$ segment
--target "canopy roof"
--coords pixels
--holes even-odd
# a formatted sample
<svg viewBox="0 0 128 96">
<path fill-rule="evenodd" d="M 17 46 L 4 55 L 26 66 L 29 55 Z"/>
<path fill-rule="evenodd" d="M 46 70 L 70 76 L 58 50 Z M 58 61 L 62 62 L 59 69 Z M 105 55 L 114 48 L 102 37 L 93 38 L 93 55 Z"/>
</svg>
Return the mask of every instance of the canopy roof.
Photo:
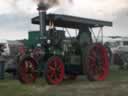
<svg viewBox="0 0 128 96">
<path fill-rule="evenodd" d="M 53 14 L 47 14 L 46 19 L 46 24 L 49 25 L 49 22 L 52 21 L 53 21 L 55 26 L 59 27 L 74 28 L 80 28 L 81 26 L 94 27 L 110 26 L 112 26 L 112 22 L 106 21 L 97 20 L 85 18 L 83 18 L 72 16 L 65 15 Z M 40 24 L 39 17 L 39 16 L 32 18 L 32 24 Z"/>
</svg>

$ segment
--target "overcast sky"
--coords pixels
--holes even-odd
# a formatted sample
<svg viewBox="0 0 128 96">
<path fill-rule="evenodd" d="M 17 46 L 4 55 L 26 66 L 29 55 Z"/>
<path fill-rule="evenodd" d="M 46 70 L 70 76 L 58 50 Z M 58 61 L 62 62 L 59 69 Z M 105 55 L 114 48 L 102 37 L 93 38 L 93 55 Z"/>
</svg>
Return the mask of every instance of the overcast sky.
<svg viewBox="0 0 128 96">
<path fill-rule="evenodd" d="M 70 3 L 66 0 L 61 0 L 60 5 L 56 6 L 55 6 L 48 11 L 62 14 L 67 14 L 79 16 L 88 18 L 92 18 L 104 20 L 108 20 L 113 22 L 113 27 L 111 28 L 105 28 L 104 31 L 104 35 L 117 35 L 128 36 L 128 0 L 72 0 L 72 4 Z M 37 30 L 38 28 L 38 26 L 33 26 L 31 23 L 31 18 L 37 15 L 38 15 L 38 13 L 36 9 L 37 8 L 36 3 L 32 0 L 0 0 L 0 39 L 18 39 L 27 38 L 27 32 L 30 30 Z"/>
</svg>

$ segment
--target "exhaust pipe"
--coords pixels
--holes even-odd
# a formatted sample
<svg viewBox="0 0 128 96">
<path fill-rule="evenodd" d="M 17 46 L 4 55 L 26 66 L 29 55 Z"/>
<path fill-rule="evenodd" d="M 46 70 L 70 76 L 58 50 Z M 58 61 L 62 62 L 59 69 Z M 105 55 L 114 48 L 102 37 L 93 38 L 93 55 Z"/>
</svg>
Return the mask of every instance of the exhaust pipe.
<svg viewBox="0 0 128 96">
<path fill-rule="evenodd" d="M 46 34 L 45 36 L 46 32 L 46 14 L 47 6 L 41 3 L 39 4 L 38 5 L 39 16 L 40 24 L 40 37 L 41 41 L 42 39 L 46 39 Z"/>
</svg>

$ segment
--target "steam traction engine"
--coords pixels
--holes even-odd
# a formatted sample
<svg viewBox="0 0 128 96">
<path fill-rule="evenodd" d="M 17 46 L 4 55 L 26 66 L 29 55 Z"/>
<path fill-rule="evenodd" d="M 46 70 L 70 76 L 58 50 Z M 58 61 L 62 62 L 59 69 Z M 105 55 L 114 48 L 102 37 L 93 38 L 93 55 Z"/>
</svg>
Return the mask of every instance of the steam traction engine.
<svg viewBox="0 0 128 96">
<path fill-rule="evenodd" d="M 99 27 L 103 28 L 105 26 L 112 26 L 112 22 L 101 21 L 89 19 L 70 16 L 54 14 L 47 14 L 46 16 L 45 12 L 41 11 L 39 16 L 36 17 L 32 19 L 32 23 L 35 24 L 40 24 L 40 32 L 39 43 L 40 51 L 36 52 L 38 53 L 38 58 L 36 58 L 37 55 L 33 52 L 32 51 L 33 55 L 29 55 L 23 56 L 24 57 L 20 60 L 18 74 L 19 72 L 19 78 L 21 82 L 26 83 L 30 83 L 34 82 L 37 78 L 37 73 L 41 72 L 42 73 L 43 73 L 46 80 L 49 84 L 57 84 L 61 83 L 64 78 L 64 76 L 67 76 L 73 79 L 74 79 L 79 75 L 85 75 L 87 76 L 89 80 L 105 80 L 108 74 L 109 68 L 109 62 L 107 53 L 106 48 L 101 44 L 103 43 L 93 43 L 91 29 L 95 27 Z M 75 37 L 70 36 L 71 32 L 68 31 L 67 28 L 77 30 L 77 33 Z M 42 70 L 38 70 L 40 63 L 42 66 Z M 70 35 L 67 37 L 66 34 Z"/>
</svg>

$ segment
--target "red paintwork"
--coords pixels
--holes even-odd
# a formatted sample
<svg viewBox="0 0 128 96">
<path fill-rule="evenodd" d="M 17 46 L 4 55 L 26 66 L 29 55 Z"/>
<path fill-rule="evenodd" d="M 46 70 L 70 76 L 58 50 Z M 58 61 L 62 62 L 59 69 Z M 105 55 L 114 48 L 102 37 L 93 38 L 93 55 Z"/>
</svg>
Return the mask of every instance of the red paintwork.
<svg viewBox="0 0 128 96">
<path fill-rule="evenodd" d="M 48 67 L 47 72 L 46 76 L 47 74 L 47 79 L 49 83 L 57 85 L 56 84 L 62 83 L 60 82 L 63 80 L 64 76 L 64 65 L 60 58 L 56 56 L 54 57 L 52 57 L 48 62 Z"/>
<path fill-rule="evenodd" d="M 97 44 L 91 48 L 89 52 L 88 58 L 87 59 L 87 63 L 89 67 L 88 72 L 89 75 L 94 77 L 95 80 L 105 80 L 108 74 L 109 70 L 109 62 L 106 49 L 100 44 Z M 96 60 L 97 57 L 97 62 Z M 97 63 L 98 60 L 98 65 Z"/>
<path fill-rule="evenodd" d="M 34 82 L 37 78 L 36 74 L 35 70 L 36 72 L 36 67 L 37 65 L 35 61 L 31 58 L 27 58 L 29 59 L 24 59 L 23 62 L 21 62 L 19 69 L 19 74 L 21 82 L 28 84 L 30 84 Z"/>
</svg>

